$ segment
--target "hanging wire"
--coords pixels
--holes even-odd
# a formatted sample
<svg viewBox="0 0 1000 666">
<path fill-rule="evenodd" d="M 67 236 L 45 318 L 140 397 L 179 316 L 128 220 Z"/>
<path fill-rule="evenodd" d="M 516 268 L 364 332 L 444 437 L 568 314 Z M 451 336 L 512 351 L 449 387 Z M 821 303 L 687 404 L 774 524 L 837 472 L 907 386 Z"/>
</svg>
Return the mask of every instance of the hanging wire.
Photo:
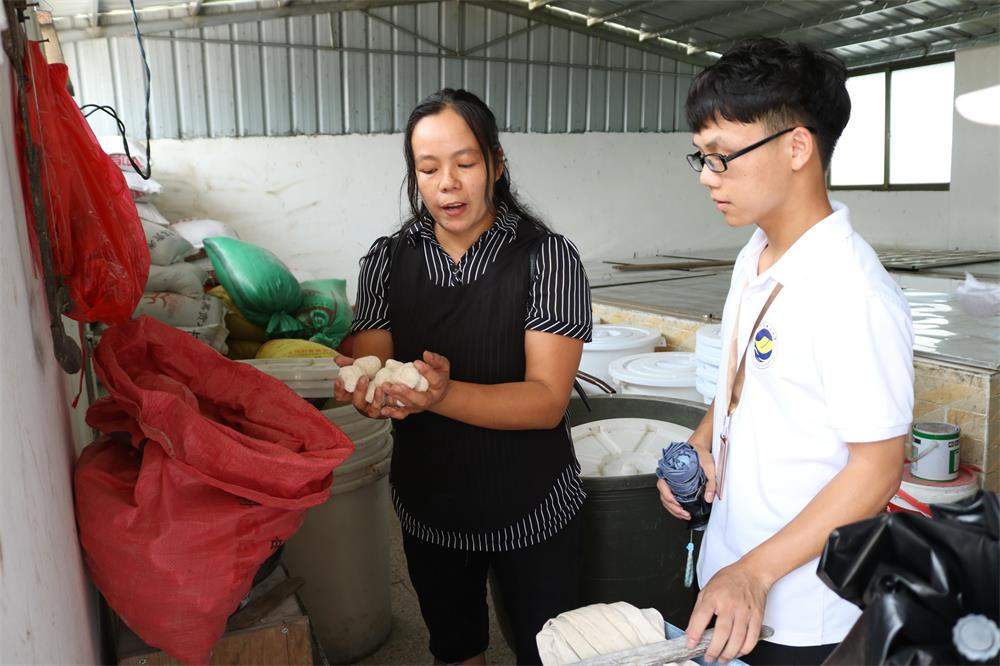
<svg viewBox="0 0 1000 666">
<path fill-rule="evenodd" d="M 109 105 L 87 104 L 80 107 L 86 118 L 99 111 L 107 114 L 112 117 L 116 124 L 123 143 L 125 153 L 134 170 L 142 179 L 147 180 L 151 177 L 150 145 L 151 137 L 150 109 L 151 77 L 147 55 L 139 25 L 139 21 L 135 4 L 135 0 L 130 0 L 131 10 L 135 34 L 138 44 L 143 66 L 144 75 L 146 154 L 146 166 L 145 170 L 133 157 L 129 148 L 125 125 L 114 108 Z"/>
</svg>

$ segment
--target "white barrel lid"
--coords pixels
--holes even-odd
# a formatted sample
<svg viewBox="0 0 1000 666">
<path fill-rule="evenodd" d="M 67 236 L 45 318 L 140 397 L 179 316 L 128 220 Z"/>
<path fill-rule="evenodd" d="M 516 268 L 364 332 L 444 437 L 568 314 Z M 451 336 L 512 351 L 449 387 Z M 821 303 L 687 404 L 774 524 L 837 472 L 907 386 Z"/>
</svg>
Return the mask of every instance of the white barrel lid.
<svg viewBox="0 0 1000 666">
<path fill-rule="evenodd" d="M 584 351 L 627 351 L 633 349 L 640 349 L 656 343 L 662 336 L 658 330 L 643 327 L 627 325 L 595 325 L 593 328 L 592 341 L 584 344 Z"/>
<path fill-rule="evenodd" d="M 718 379 L 719 370 L 718 366 L 707 365 L 699 362 L 696 367 L 696 374 L 698 379 L 713 384 L 717 383 Z"/>
<path fill-rule="evenodd" d="M 714 383 L 705 382 L 700 376 L 696 381 L 695 387 L 699 394 L 706 398 L 715 399 L 717 385 Z"/>
<path fill-rule="evenodd" d="M 696 380 L 696 364 L 694 354 L 687 352 L 653 352 L 620 358 L 610 364 L 609 373 L 616 382 L 638 385 L 667 388 L 694 387 Z"/>
<path fill-rule="evenodd" d="M 662 449 L 674 441 L 687 441 L 693 431 L 689 428 L 665 421 L 641 418 L 617 418 L 596 421 L 575 426 L 571 429 L 571 435 L 581 468 L 581 474 L 585 476 L 613 476 L 653 473 L 662 454 Z"/>
<path fill-rule="evenodd" d="M 282 359 L 248 359 L 240 362 L 256 367 L 260 371 L 286 383 L 293 382 L 333 382 L 339 375 L 339 368 L 332 358 L 284 358 Z"/>
<path fill-rule="evenodd" d="M 721 333 L 721 325 L 705 325 L 698 329 L 696 333 L 696 349 L 700 347 L 709 347 L 721 350 L 722 346 Z"/>
</svg>

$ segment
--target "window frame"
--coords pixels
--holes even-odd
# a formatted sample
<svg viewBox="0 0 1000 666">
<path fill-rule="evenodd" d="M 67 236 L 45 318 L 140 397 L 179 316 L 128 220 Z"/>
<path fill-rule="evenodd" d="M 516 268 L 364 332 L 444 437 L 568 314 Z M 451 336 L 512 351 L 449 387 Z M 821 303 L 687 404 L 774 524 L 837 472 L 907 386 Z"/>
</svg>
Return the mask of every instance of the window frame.
<svg viewBox="0 0 1000 666">
<path fill-rule="evenodd" d="M 950 191 L 950 182 L 936 183 L 890 184 L 891 148 L 890 144 L 891 124 L 891 92 L 892 72 L 955 61 L 954 52 L 916 60 L 910 60 L 861 68 L 849 71 L 849 77 L 880 73 L 885 73 L 885 115 L 883 180 L 882 184 L 858 185 L 831 185 L 832 163 L 826 174 L 826 183 L 828 191 L 876 191 L 880 192 L 897 191 Z"/>
</svg>

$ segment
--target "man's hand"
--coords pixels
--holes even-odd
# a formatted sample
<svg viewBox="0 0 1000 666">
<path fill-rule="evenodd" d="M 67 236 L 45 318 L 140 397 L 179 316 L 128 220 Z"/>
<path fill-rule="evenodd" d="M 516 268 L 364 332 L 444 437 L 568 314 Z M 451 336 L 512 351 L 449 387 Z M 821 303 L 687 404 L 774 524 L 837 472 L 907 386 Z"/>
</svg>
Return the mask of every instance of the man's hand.
<svg viewBox="0 0 1000 666">
<path fill-rule="evenodd" d="M 715 498 L 716 484 L 714 459 L 708 448 L 697 445 L 693 441 L 689 441 L 698 453 L 699 462 L 707 478 L 705 493 L 706 502 L 711 503 Z M 662 505 L 673 516 L 682 520 L 690 520 L 691 516 L 680 504 L 673 495 L 665 480 L 659 478 L 657 485 Z"/>
<path fill-rule="evenodd" d="M 741 561 L 739 561 L 718 572 L 700 592 L 686 631 L 689 647 L 695 647 L 714 616 L 717 616 L 713 636 L 705 655 L 705 662 L 723 661 L 727 662 L 749 653 L 758 642 L 762 624 L 767 594 L 771 585 Z"/>
</svg>

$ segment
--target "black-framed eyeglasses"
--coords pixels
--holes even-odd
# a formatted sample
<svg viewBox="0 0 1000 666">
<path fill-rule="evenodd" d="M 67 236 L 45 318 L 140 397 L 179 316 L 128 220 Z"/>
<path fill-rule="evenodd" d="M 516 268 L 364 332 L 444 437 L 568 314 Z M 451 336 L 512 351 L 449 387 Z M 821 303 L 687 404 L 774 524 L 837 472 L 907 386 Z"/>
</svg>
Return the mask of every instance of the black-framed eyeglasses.
<svg viewBox="0 0 1000 666">
<path fill-rule="evenodd" d="M 687 162 L 693 170 L 700 173 L 706 165 L 711 172 L 720 173 L 725 172 L 728 168 L 728 163 L 737 158 L 750 152 L 787 133 L 792 131 L 799 126 L 787 128 L 771 135 L 749 146 L 727 155 L 716 153 L 703 154 L 699 151 L 686 155 Z M 815 134 L 815 130 L 811 127 L 804 128 Z"/>
</svg>

